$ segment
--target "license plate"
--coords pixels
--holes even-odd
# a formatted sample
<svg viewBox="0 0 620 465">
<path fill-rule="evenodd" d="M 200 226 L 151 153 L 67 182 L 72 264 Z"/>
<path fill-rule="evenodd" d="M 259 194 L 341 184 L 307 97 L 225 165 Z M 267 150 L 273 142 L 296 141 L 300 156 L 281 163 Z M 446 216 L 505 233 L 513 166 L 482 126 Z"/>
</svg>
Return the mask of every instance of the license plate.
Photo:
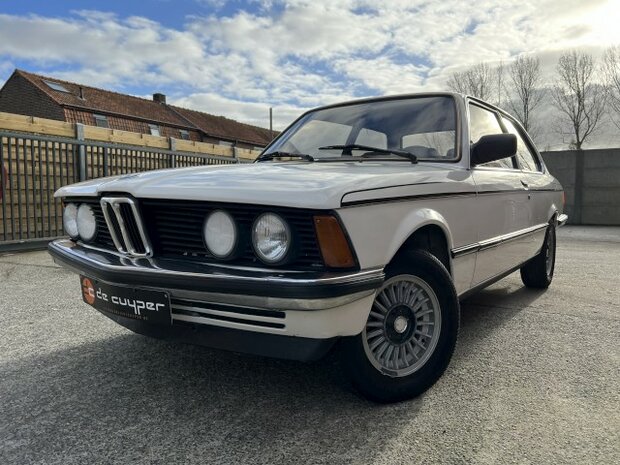
<svg viewBox="0 0 620 465">
<path fill-rule="evenodd" d="M 80 275 L 83 301 L 100 311 L 107 313 L 154 324 L 171 325 L 171 315 L 169 294 L 163 292 L 111 285 Z"/>
</svg>

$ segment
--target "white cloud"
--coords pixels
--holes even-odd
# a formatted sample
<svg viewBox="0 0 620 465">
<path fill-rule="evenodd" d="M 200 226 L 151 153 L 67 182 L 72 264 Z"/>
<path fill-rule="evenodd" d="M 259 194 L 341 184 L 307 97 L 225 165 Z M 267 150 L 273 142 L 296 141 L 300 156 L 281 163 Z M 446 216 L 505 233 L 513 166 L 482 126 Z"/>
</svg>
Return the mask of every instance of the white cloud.
<svg viewBox="0 0 620 465">
<path fill-rule="evenodd" d="M 422 74 L 427 71 L 427 68 L 408 63 L 404 64 L 397 64 L 387 57 L 378 57 L 371 59 L 340 59 L 335 62 L 335 69 L 347 76 L 351 82 L 361 81 L 366 86 L 380 94 L 390 94 L 407 93 L 419 90 L 423 87 L 423 79 Z"/>
<path fill-rule="evenodd" d="M 170 103 L 178 106 L 206 112 L 211 114 L 224 116 L 259 126 L 264 127 L 269 127 L 269 105 L 263 103 L 249 102 L 243 102 L 236 100 L 226 98 L 214 93 L 195 93 L 187 96 L 171 99 Z M 273 107 L 273 115 L 274 129 L 281 130 L 306 110 L 305 108 L 282 105 L 277 105 Z"/>
</svg>

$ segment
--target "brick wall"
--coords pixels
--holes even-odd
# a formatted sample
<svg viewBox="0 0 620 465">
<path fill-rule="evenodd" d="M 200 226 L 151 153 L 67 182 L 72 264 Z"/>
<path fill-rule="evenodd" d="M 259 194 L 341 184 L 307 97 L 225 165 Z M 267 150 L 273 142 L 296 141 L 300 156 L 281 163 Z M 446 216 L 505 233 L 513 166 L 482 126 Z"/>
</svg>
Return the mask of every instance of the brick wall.
<svg viewBox="0 0 620 465">
<path fill-rule="evenodd" d="M 13 74 L 0 91 L 0 112 L 5 112 L 50 119 L 64 121 L 64 113 L 63 108 L 37 87 L 21 76 L 17 74 Z"/>
</svg>

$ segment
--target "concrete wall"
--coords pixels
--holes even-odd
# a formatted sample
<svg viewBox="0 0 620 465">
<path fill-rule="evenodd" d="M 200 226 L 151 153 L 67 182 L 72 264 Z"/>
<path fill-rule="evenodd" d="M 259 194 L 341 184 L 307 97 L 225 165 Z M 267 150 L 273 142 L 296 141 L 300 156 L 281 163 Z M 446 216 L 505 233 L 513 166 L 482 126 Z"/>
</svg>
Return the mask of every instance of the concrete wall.
<svg viewBox="0 0 620 465">
<path fill-rule="evenodd" d="M 578 151 L 574 150 L 546 152 L 541 153 L 549 170 L 562 184 L 566 193 L 566 211 L 570 218 L 569 222 L 573 224 L 608 225 L 620 225 L 620 148 L 616 149 L 598 149 Z"/>
</svg>

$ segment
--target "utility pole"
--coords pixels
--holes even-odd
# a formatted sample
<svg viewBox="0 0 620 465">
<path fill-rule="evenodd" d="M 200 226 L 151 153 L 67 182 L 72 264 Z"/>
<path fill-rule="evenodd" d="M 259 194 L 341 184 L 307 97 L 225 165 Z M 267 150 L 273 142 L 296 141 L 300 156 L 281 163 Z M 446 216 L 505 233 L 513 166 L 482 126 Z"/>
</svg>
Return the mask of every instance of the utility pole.
<svg viewBox="0 0 620 465">
<path fill-rule="evenodd" d="M 269 109 L 269 124 L 270 134 L 270 138 L 273 139 L 273 109 L 271 106 Z"/>
</svg>

